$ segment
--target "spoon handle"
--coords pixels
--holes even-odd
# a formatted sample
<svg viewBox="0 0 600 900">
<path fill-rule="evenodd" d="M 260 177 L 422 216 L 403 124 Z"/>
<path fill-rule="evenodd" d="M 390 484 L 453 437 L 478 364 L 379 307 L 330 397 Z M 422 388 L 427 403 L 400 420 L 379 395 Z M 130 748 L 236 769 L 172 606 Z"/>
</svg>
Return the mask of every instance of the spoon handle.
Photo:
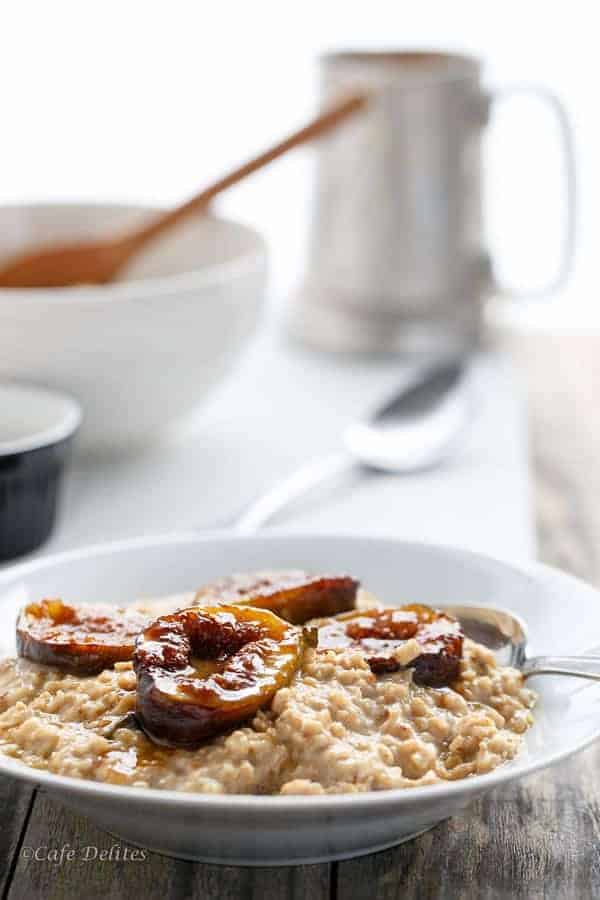
<svg viewBox="0 0 600 900">
<path fill-rule="evenodd" d="M 541 674 L 548 674 L 567 675 L 600 681 L 600 656 L 539 656 L 525 661 L 521 668 L 524 677 L 528 677 Z"/>
<path fill-rule="evenodd" d="M 336 128 L 338 124 L 366 107 L 368 100 L 367 94 L 356 94 L 344 98 L 305 125 L 265 151 L 252 158 L 218 180 L 182 205 L 159 216 L 133 234 L 128 236 L 126 240 L 138 249 L 146 243 L 191 214 L 204 210 L 217 195 L 291 150 Z"/>
<path fill-rule="evenodd" d="M 312 461 L 298 469 L 290 476 L 253 502 L 237 519 L 233 525 L 234 532 L 247 534 L 255 531 L 267 522 L 279 511 L 321 483 L 355 466 L 353 459 L 346 454 L 338 453 Z"/>
</svg>

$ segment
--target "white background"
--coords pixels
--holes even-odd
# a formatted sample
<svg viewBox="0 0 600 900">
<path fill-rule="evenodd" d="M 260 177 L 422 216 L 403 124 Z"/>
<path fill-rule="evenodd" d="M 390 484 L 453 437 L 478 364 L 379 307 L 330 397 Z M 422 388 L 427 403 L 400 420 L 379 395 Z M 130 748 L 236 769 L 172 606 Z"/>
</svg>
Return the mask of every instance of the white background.
<svg viewBox="0 0 600 900">
<path fill-rule="evenodd" d="M 6 0 L 0 6 L 0 76 L 2 111 L 0 202 L 64 199 L 129 200 L 162 204 L 175 203 L 302 122 L 317 108 L 317 54 L 333 47 L 422 46 L 473 51 L 487 60 L 487 82 L 545 81 L 565 98 L 576 128 L 582 186 L 582 245 L 570 294 L 559 301 L 569 312 L 575 303 L 593 308 L 594 210 L 599 188 L 600 133 L 595 92 L 600 68 L 594 24 L 573 1 L 554 12 L 548 3 L 422 2 L 241 2 L 181 2 Z M 153 460 L 91 470 L 81 464 L 73 474 L 61 525 L 48 549 L 148 531 L 208 524 L 235 510 L 311 456 L 335 449 L 343 418 L 356 415 L 370 398 L 384 394 L 396 376 L 395 369 L 330 373 L 324 390 L 308 391 L 324 374 L 305 359 L 258 346 L 196 443 Z M 361 528 L 436 540 L 449 540 L 519 559 L 532 553 L 522 412 L 509 374 L 489 359 L 475 371 L 483 407 L 471 435 L 449 467 L 407 479 L 358 483 L 351 495 L 334 498 L 323 512 L 307 507 L 313 526 Z M 538 108 L 527 102 L 501 112 L 490 130 L 487 152 L 490 239 L 506 268 L 536 280 L 556 264 L 561 219 L 560 164 L 553 126 Z M 270 241 L 277 299 L 283 301 L 300 268 L 310 202 L 310 150 L 294 154 L 232 191 L 219 202 L 222 210 L 262 228 Z M 287 432 L 272 414 L 290 415 L 289 386 L 299 413 Z M 261 417 L 272 431 L 254 428 L 247 416 Z M 324 425 L 308 430 L 303 425 L 308 416 Z"/>
<path fill-rule="evenodd" d="M 567 103 L 575 129 L 581 185 L 580 242 L 575 274 L 561 306 L 574 322 L 582 319 L 574 309 L 582 305 L 594 319 L 596 203 L 600 194 L 600 108 L 597 97 L 600 68 L 598 37 L 592 2 L 485 2 L 469 1 L 393 3 L 388 0 L 277 2 L 97 0 L 4 0 L 0 8 L 0 75 L 2 110 L 0 201 L 82 198 L 140 200 L 161 204 L 175 202 L 298 124 L 314 110 L 317 94 L 316 55 L 332 47 L 409 46 L 440 47 L 473 52 L 486 59 L 488 84 L 538 80 L 552 86 Z M 517 102 L 496 115 L 487 143 L 490 238 L 502 270 L 535 283 L 555 265 L 560 241 L 561 193 L 557 185 L 561 166 L 549 117 L 531 103 Z M 310 183 L 310 152 L 300 152 L 235 189 L 219 203 L 224 212 L 255 223 L 271 239 L 276 283 L 287 286 L 301 265 Z"/>
</svg>

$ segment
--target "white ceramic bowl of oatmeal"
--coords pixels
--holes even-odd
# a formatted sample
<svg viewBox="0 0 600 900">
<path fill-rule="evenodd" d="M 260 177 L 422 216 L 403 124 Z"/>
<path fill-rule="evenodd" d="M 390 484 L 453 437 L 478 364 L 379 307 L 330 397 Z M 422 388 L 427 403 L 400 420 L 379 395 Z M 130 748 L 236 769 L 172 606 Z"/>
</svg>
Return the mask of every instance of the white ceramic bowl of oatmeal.
<svg viewBox="0 0 600 900">
<path fill-rule="evenodd" d="M 401 679 L 383 680 L 385 698 L 374 696 L 374 680 L 356 664 L 328 673 L 316 662 L 309 673 L 313 692 L 322 680 L 335 688 L 328 701 L 337 703 L 359 758 L 336 758 L 340 746 L 316 747 L 310 727 L 300 741 L 294 730 L 304 727 L 293 689 L 277 698 L 269 727 L 234 732 L 205 757 L 201 770 L 180 750 L 159 784 L 142 777 L 119 784 L 89 780 L 90 744 L 84 745 L 79 772 L 70 748 L 65 766 L 36 770 L 0 753 L 0 772 L 43 785 L 48 791 L 123 839 L 173 856 L 226 863 L 261 865 L 329 860 L 368 853 L 405 840 L 460 811 L 483 792 L 555 762 L 585 746 L 599 734 L 600 688 L 566 679 L 540 678 L 530 684 L 539 695 L 531 729 L 504 727 L 515 711 L 528 716 L 517 679 L 508 672 L 486 696 L 490 703 L 502 688 L 503 717 L 496 719 L 486 752 L 478 755 L 481 765 L 457 780 L 431 776 L 435 730 L 441 708 L 454 726 L 466 725 L 470 739 L 480 726 L 454 697 L 431 704 L 431 693 L 412 696 L 412 743 L 400 764 L 386 757 L 386 739 L 369 743 L 374 721 L 354 722 L 346 705 L 349 697 L 367 697 L 363 712 L 382 702 L 397 705 L 407 693 Z M 5 652 L 10 654 L 15 607 L 44 596 L 61 596 L 68 602 L 112 602 L 123 605 L 135 599 L 191 591 L 210 580 L 233 571 L 298 568 L 321 572 L 350 572 L 388 606 L 415 601 L 437 607 L 453 603 L 509 607 L 529 623 L 533 652 L 577 653 L 591 648 L 594 633 L 600 638 L 600 608 L 597 592 L 569 577 L 543 567 L 520 570 L 465 551 L 365 537 L 271 535 L 255 537 L 214 535 L 143 540 L 80 551 L 17 566 L 0 574 L 0 618 Z M 268 746 L 278 722 L 286 730 L 295 759 L 302 744 L 301 769 L 292 768 L 282 781 L 267 785 L 267 773 L 279 765 L 277 754 L 286 741 L 279 733 L 280 745 Z M 126 669 L 94 680 L 93 693 L 106 698 L 119 680 L 120 697 L 127 699 L 132 675 Z M 104 747 L 99 745 L 93 768 L 103 768 Z M 322 793 L 318 790 L 349 790 L 350 783 L 358 793 Z M 282 792 L 273 796 L 256 795 L 260 789 Z M 84 709 L 93 716 L 95 709 L 87 696 Z M 503 757 L 490 766 L 490 755 L 497 751 Z M 214 793 L 233 788 L 238 794 Z M 329 755 L 326 766 L 318 754 Z"/>
</svg>

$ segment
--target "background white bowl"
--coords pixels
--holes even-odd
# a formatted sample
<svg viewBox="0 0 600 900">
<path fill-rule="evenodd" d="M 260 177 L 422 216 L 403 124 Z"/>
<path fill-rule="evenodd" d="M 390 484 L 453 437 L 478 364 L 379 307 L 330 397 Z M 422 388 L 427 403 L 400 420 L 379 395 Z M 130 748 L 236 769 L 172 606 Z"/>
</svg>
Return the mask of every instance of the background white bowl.
<svg viewBox="0 0 600 900">
<path fill-rule="evenodd" d="M 118 448 L 159 438 L 181 424 L 193 413 L 212 387 L 234 365 L 242 347 L 256 325 L 264 294 L 266 275 L 266 251 L 263 239 L 251 228 L 211 216 L 201 216 L 189 221 L 136 259 L 118 282 L 107 286 L 81 286 L 64 289 L 0 290 L 0 376 L 23 379 L 70 392 L 81 402 L 84 416 L 80 439 L 87 448 Z M 0 262 L 27 246 L 53 241 L 117 233 L 152 214 L 153 210 L 141 207 L 85 205 L 0 206 Z"/>
<path fill-rule="evenodd" d="M 272 534 L 248 537 L 219 534 L 146 539 L 84 550 L 34 561 L 0 573 L 0 624 L 0 651 L 11 649 L 2 640 L 12 635 L 16 606 L 42 596 L 62 596 L 67 600 L 124 602 L 136 597 L 188 591 L 219 575 L 253 569 L 298 567 L 316 571 L 349 571 L 389 604 L 420 602 L 437 606 L 450 602 L 511 608 L 530 625 L 532 653 L 577 653 L 600 641 L 600 599 L 596 591 L 570 577 L 538 565 L 524 571 L 466 551 L 369 537 Z M 296 863 L 340 858 L 372 852 L 405 840 L 464 809 L 476 796 L 554 763 L 585 746 L 600 734 L 600 684 L 583 684 L 577 679 L 543 677 L 531 680 L 540 697 L 533 726 L 518 759 L 486 775 L 425 787 L 334 796 L 216 796 L 107 785 L 33 770 L 0 755 L 0 772 L 42 784 L 45 789 L 123 839 L 177 857 L 250 865 Z"/>
</svg>

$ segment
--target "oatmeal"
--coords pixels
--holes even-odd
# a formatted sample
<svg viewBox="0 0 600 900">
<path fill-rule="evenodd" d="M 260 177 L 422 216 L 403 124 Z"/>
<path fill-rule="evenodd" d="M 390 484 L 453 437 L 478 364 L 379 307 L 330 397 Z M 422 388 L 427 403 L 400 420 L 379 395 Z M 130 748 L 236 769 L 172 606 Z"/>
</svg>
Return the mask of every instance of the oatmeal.
<svg viewBox="0 0 600 900">
<path fill-rule="evenodd" d="M 37 769 L 109 783 L 198 792 L 241 794 L 319 794 L 415 787 L 489 772 L 518 754 L 523 734 L 532 723 L 533 692 L 525 688 L 519 671 L 497 666 L 492 652 L 465 638 L 458 678 L 449 687 L 430 687 L 415 683 L 411 668 L 377 675 L 371 669 L 363 652 L 351 647 L 339 651 L 310 647 L 288 686 L 278 689 L 268 707 L 260 710 L 250 721 L 192 751 L 157 746 L 137 728 L 131 715 L 136 705 L 136 678 L 131 662 L 121 662 L 99 674 L 84 677 L 69 674 L 19 658 L 0 661 L 0 751 Z M 416 651 L 412 644 L 402 662 L 407 662 Z"/>
</svg>

